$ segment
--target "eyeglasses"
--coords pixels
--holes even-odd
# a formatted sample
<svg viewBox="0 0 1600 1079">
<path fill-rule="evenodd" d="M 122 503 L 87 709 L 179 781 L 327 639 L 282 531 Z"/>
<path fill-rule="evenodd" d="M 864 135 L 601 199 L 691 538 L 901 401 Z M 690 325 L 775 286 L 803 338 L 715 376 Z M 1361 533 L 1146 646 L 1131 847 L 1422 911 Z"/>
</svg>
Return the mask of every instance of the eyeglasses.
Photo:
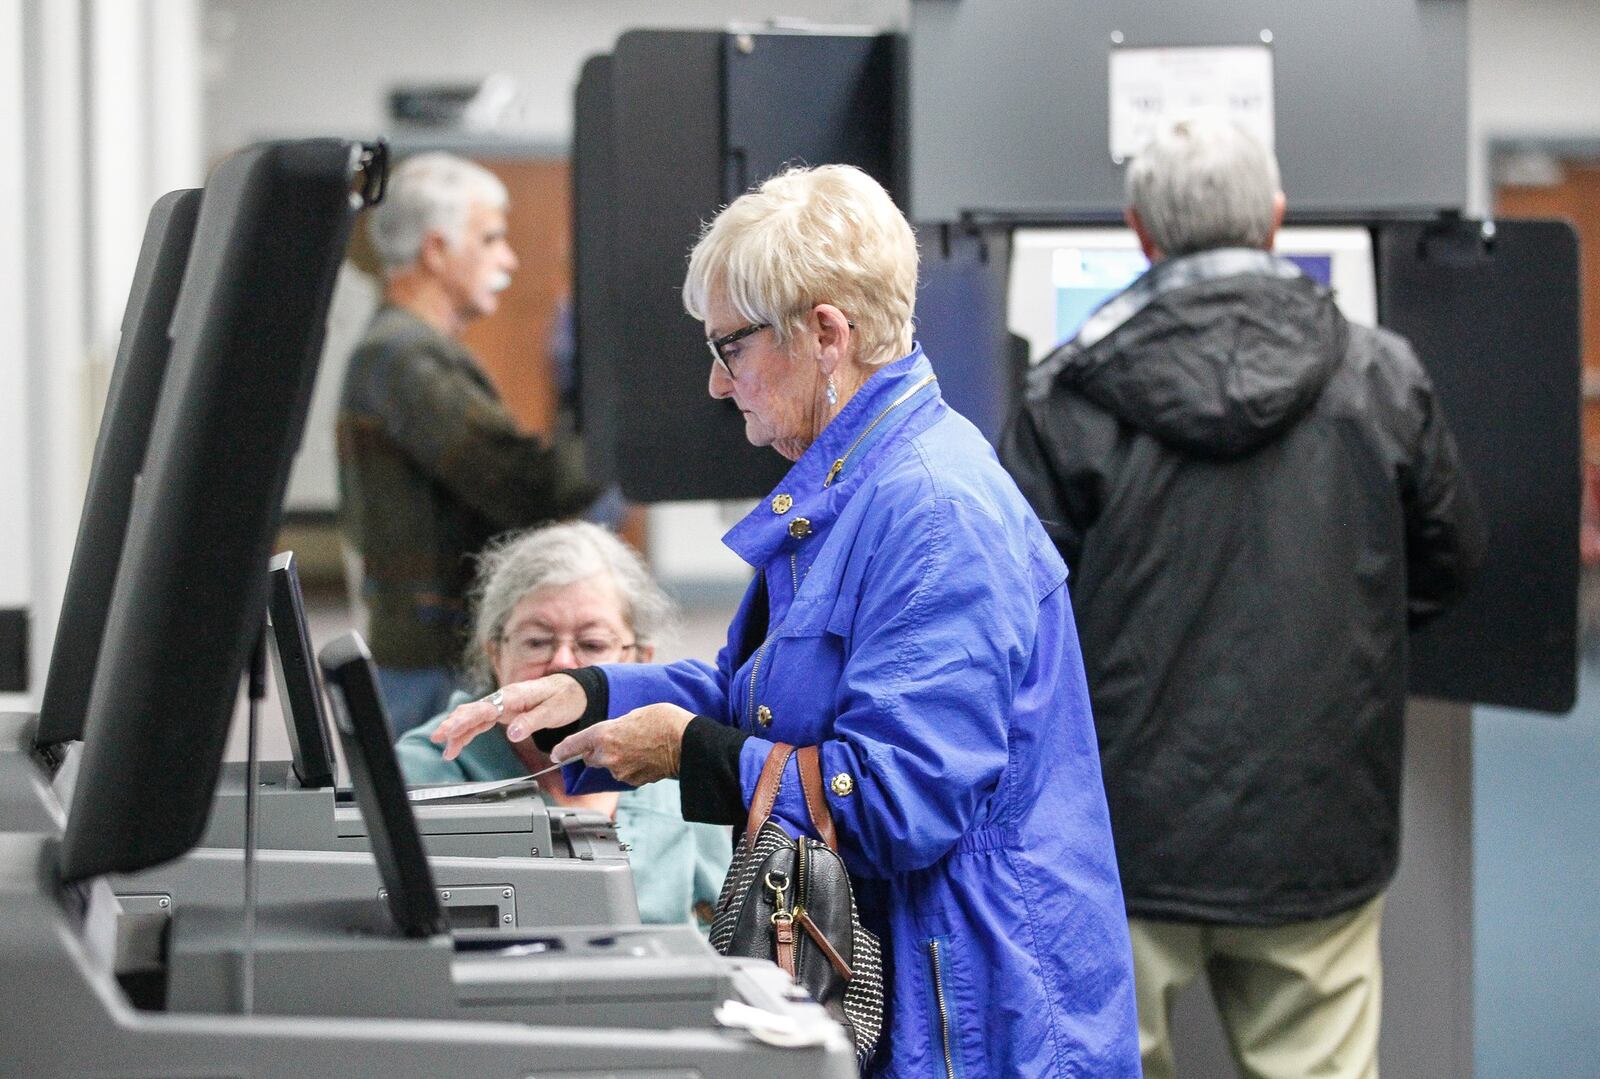
<svg viewBox="0 0 1600 1079">
<path fill-rule="evenodd" d="M 509 657 L 514 665 L 548 663 L 554 658 L 563 642 L 570 645 L 574 658 L 584 665 L 590 665 L 615 661 L 630 650 L 639 647 L 636 642 L 624 642 L 603 633 L 592 633 L 572 636 L 531 633 L 512 637 L 502 637 L 501 641 L 509 648 Z"/>
<path fill-rule="evenodd" d="M 722 352 L 724 348 L 758 332 L 770 328 L 770 324 L 762 323 L 753 323 L 721 336 L 707 339 L 706 343 L 716 364 L 720 365 L 731 381 L 735 376 L 727 359 Z"/>
</svg>

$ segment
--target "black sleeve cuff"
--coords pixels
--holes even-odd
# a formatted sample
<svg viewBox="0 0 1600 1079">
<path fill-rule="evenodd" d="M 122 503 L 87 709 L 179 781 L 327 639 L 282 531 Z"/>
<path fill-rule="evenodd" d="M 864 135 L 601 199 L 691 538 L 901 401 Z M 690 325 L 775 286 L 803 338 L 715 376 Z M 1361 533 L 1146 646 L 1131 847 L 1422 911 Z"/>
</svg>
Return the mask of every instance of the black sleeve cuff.
<svg viewBox="0 0 1600 1079">
<path fill-rule="evenodd" d="M 533 743 L 542 751 L 548 753 L 565 738 L 589 726 L 606 719 L 609 707 L 609 687 L 605 673 L 601 668 L 591 666 L 559 672 L 572 677 L 585 691 L 587 703 L 585 710 L 578 720 L 561 728 L 536 731 L 532 736 Z"/>
<path fill-rule="evenodd" d="M 681 813 L 686 821 L 725 825 L 740 825 L 745 823 L 748 811 L 743 801 L 739 764 L 742 747 L 750 734 L 698 714 L 688 723 L 682 738 L 679 776 Z"/>
</svg>

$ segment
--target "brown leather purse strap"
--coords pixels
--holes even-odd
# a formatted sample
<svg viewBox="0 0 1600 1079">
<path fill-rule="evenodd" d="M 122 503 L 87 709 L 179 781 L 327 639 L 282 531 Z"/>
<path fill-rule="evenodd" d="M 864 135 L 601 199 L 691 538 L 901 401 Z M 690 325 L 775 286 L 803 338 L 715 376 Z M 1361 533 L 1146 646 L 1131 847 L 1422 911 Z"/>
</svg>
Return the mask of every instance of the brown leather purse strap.
<svg viewBox="0 0 1600 1079">
<path fill-rule="evenodd" d="M 829 805 L 823 793 L 820 766 L 820 756 L 818 747 L 813 745 L 802 748 L 797 752 L 798 769 L 807 808 L 819 836 L 833 852 L 838 850 L 837 836 Z"/>
<path fill-rule="evenodd" d="M 813 940 L 840 976 L 848 980 L 853 979 L 853 973 L 833 945 L 816 925 L 807 912 L 800 910 L 795 915 L 795 923 L 801 926 Z"/>
<path fill-rule="evenodd" d="M 778 742 L 772 748 L 761 772 L 750 806 L 743 841 L 753 846 L 760 828 L 769 819 L 777 799 L 784 769 L 794 750 L 794 746 Z"/>
</svg>

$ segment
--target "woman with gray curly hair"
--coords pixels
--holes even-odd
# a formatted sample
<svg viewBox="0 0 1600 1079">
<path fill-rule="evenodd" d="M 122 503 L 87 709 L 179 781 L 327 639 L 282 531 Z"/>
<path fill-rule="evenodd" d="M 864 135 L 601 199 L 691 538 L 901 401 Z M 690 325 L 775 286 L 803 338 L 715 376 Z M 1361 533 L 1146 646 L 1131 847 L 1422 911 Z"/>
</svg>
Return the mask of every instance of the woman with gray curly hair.
<svg viewBox="0 0 1600 1079">
<path fill-rule="evenodd" d="M 515 777 L 547 768 L 551 759 L 529 741 L 512 743 L 502 736 L 477 740 L 469 750 L 449 762 L 429 737 L 452 708 L 505 684 L 596 663 L 648 662 L 677 619 L 675 608 L 633 551 L 604 528 L 585 522 L 572 522 L 525 531 L 501 540 L 480 555 L 473 594 L 474 632 L 463 662 L 471 695 L 457 692 L 444 713 L 402 737 L 396 749 L 405 778 L 412 783 L 470 782 Z M 682 922 L 695 915 L 706 921 L 732 854 L 728 828 L 683 821 L 676 782 L 652 784 L 632 791 L 578 795 L 567 792 L 561 772 L 553 772 L 538 779 L 546 798 L 557 803 L 597 810 L 615 818 L 621 841 L 630 844 L 641 918 L 648 922 Z"/>
</svg>

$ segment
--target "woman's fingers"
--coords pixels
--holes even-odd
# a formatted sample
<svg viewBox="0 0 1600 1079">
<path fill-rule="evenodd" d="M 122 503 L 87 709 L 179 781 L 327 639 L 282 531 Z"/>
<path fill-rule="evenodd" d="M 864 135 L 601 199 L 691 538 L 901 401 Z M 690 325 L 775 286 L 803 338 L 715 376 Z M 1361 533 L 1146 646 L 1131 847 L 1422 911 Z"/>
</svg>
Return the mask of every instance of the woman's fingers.
<svg viewBox="0 0 1600 1079">
<path fill-rule="evenodd" d="M 460 705 L 445 718 L 430 736 L 431 741 L 438 744 L 459 736 L 462 732 L 478 733 L 497 724 L 495 706 L 484 699 Z"/>
<path fill-rule="evenodd" d="M 475 737 L 496 726 L 496 708 L 486 701 L 474 701 L 460 706 L 451 713 L 430 736 L 431 741 L 445 746 L 443 756 L 445 760 L 454 760 L 459 754 Z"/>
<path fill-rule="evenodd" d="M 565 674 L 555 674 L 534 681 L 514 684 L 506 696 L 506 712 L 508 719 L 507 737 L 514 741 L 522 741 L 535 731 L 564 726 L 581 718 L 587 706 L 587 696 L 580 683 Z"/>
<path fill-rule="evenodd" d="M 444 760 L 453 760 L 478 736 L 493 728 L 496 724 L 491 721 L 485 725 L 462 726 L 451 733 L 445 741 L 445 748 L 443 754 Z M 440 741 L 436 736 L 433 741 Z"/>
<path fill-rule="evenodd" d="M 553 749 L 552 758 L 568 762 L 581 757 L 589 767 L 608 769 L 617 780 L 633 785 L 637 785 L 676 775 L 679 769 L 683 733 L 693 714 L 672 704 L 655 704 L 636 709 L 617 719 L 596 723 L 566 738 Z"/>
<path fill-rule="evenodd" d="M 453 760 L 475 738 L 499 725 L 508 726 L 507 737 L 519 742 L 535 730 L 568 724 L 581 716 L 586 705 L 586 696 L 580 684 L 570 677 L 558 674 L 530 681 L 509 684 L 498 689 L 499 705 L 495 701 L 495 694 L 457 707 L 430 736 L 431 742 L 445 746 L 444 759 Z"/>
<path fill-rule="evenodd" d="M 565 763 L 581 758 L 587 763 L 589 756 L 595 749 L 597 741 L 603 733 L 602 728 L 606 725 L 602 723 L 591 726 L 568 737 L 558 744 L 551 752 L 551 759 Z M 598 759 L 595 764 L 600 767 Z"/>
</svg>

